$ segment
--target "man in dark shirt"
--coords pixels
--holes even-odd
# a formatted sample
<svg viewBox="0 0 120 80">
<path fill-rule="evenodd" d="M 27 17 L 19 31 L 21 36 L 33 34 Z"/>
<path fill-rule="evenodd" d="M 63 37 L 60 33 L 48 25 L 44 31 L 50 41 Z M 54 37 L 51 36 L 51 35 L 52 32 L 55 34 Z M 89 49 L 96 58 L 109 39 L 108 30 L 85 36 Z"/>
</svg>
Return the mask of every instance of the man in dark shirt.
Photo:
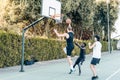
<svg viewBox="0 0 120 80">
<path fill-rule="evenodd" d="M 67 47 L 66 45 L 67 54 L 67 58 L 70 68 L 70 72 L 69 73 L 73 72 L 74 71 L 73 66 L 72 60 L 71 59 L 71 55 L 74 48 L 73 40 L 74 38 L 74 33 L 72 29 L 71 24 L 69 22 L 67 29 L 67 33 L 59 34 L 57 30 L 55 28 L 54 31 L 58 37 L 65 37 L 66 39 Z M 65 20 L 68 21 L 66 20 L 72 21 L 70 19 Z"/>
<path fill-rule="evenodd" d="M 84 42 L 80 45 L 77 43 L 74 44 L 80 48 L 80 52 L 79 56 L 75 62 L 74 66 L 73 67 L 74 69 L 77 64 L 79 68 L 79 76 L 81 74 L 80 63 L 82 66 L 82 64 L 85 59 L 86 50 L 85 52 L 86 47 L 85 49 L 86 46 L 86 42 L 85 44 Z M 72 73 L 72 72 L 71 71 L 71 73 Z"/>
</svg>

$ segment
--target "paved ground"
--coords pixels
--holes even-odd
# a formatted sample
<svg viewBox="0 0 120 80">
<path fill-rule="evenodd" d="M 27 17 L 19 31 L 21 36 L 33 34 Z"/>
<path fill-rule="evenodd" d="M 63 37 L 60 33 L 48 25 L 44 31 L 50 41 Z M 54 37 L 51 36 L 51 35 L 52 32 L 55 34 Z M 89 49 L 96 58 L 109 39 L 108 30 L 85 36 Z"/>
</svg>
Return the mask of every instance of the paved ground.
<svg viewBox="0 0 120 80">
<path fill-rule="evenodd" d="M 69 73 L 68 75 L 69 69 L 66 59 L 55 60 L 49 61 L 40 62 L 36 63 L 33 65 L 29 66 L 25 66 L 24 68 L 25 72 L 19 72 L 20 70 L 20 66 L 12 67 L 1 69 L 0 70 L 0 80 L 91 80 L 92 73 L 89 67 L 89 64 L 91 59 L 91 55 L 87 55 L 86 57 L 86 61 L 83 64 L 81 68 L 82 68 L 82 72 L 81 76 L 78 76 L 78 70 L 76 65 L 76 72 L 74 72 L 74 73 L 70 75 Z M 120 80 L 120 51 L 114 51 L 110 54 L 106 52 L 102 53 L 102 58 L 100 64 L 96 66 L 97 68 L 97 70 L 99 78 L 98 80 Z M 74 57 L 73 60 L 74 62 L 77 57 Z"/>
</svg>

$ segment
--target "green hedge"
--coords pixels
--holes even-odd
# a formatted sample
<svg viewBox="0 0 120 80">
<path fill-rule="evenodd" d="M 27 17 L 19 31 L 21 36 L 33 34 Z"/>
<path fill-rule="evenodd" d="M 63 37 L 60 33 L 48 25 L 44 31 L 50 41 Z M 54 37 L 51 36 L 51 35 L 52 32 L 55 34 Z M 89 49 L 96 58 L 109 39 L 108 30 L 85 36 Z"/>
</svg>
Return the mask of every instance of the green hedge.
<svg viewBox="0 0 120 80">
<path fill-rule="evenodd" d="M 18 65 L 20 60 L 21 50 L 21 37 L 16 35 L 6 33 L 2 32 L 0 32 L 0 67 L 5 67 Z"/>
<path fill-rule="evenodd" d="M 65 58 L 66 56 L 63 51 L 63 47 L 64 48 L 66 44 L 65 41 L 61 41 L 52 39 L 34 38 L 25 38 L 25 60 L 29 60 L 31 59 L 31 55 L 35 57 L 36 59 L 40 61 L 49 60 L 56 59 Z M 0 67 L 7 67 L 12 66 L 19 65 L 21 60 L 22 44 L 22 36 L 19 36 L 15 34 L 2 32 L 0 30 Z M 73 52 L 73 56 L 79 54 L 79 49 L 76 45 L 75 48 Z M 103 46 L 103 51 L 106 51 L 107 49 L 107 42 L 102 42 Z M 86 50 L 87 54 L 89 54 L 91 50 L 88 49 L 88 45 Z M 85 42 L 88 44 L 89 41 L 84 41 Z M 77 41 L 80 43 L 83 41 L 81 41 Z M 113 44 L 116 45 L 116 43 Z"/>
</svg>

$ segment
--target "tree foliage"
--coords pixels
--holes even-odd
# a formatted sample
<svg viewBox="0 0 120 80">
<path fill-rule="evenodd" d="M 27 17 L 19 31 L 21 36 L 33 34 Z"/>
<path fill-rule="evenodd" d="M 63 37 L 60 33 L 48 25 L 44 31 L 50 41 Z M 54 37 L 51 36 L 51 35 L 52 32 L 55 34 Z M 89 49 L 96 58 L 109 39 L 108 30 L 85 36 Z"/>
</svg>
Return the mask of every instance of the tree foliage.
<svg viewBox="0 0 120 80">
<path fill-rule="evenodd" d="M 108 8 L 107 10 L 107 5 L 105 1 L 104 3 L 104 1 L 99 3 L 99 4 L 96 5 L 96 11 L 95 9 L 94 19 L 93 26 L 95 34 L 97 34 L 101 35 L 104 40 L 107 40 L 108 36 L 107 37 L 108 31 L 108 15 L 106 14 L 109 14 L 109 20 L 110 30 L 111 32 L 115 31 L 114 26 L 114 24 L 118 16 L 117 13 L 118 15 L 118 2 L 114 0 L 110 0 L 112 1 L 108 4 Z"/>
<path fill-rule="evenodd" d="M 76 39 L 90 39 L 93 34 L 97 34 L 102 35 L 100 36 L 106 40 L 107 40 L 107 36 L 104 36 L 108 34 L 107 29 L 107 7 L 106 0 L 60 0 L 62 4 L 62 14 L 64 14 L 63 21 L 63 23 L 57 24 L 55 24 L 55 21 L 51 19 L 46 18 L 42 21 L 37 24 L 35 28 L 30 29 L 27 33 L 27 35 L 31 35 L 34 33 L 35 35 L 51 37 L 54 37 L 53 28 L 58 28 L 59 31 L 64 32 L 64 31 L 66 28 L 65 20 L 68 16 L 69 17 L 72 19 L 72 25 L 74 29 Z M 41 0 L 0 0 L 0 11 L 1 9 L 0 16 L 0 29 L 4 29 L 6 31 L 13 30 L 14 32 L 21 33 L 22 28 L 41 17 L 40 13 L 42 5 Z M 118 8 L 118 0 L 110 0 L 109 9 L 110 27 L 110 31 L 114 31 L 115 30 L 113 26 L 117 18 Z"/>
</svg>

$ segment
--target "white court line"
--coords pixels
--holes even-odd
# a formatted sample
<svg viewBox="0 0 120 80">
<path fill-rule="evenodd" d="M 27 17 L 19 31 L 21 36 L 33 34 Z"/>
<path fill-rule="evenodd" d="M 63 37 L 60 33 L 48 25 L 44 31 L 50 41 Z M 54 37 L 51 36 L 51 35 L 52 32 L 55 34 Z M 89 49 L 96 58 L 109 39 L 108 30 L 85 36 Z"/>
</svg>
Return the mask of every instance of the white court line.
<svg viewBox="0 0 120 80">
<path fill-rule="evenodd" d="M 106 79 L 104 80 L 109 80 L 119 72 L 120 72 L 120 67 L 117 71 L 112 74 Z"/>
</svg>

